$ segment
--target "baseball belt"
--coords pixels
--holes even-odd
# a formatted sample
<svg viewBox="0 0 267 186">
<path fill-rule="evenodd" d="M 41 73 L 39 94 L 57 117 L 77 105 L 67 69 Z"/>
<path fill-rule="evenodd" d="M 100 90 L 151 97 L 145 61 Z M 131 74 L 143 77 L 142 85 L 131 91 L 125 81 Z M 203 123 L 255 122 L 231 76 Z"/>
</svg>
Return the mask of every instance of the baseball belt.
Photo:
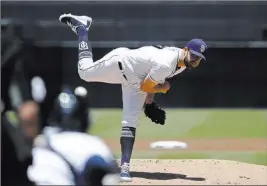
<svg viewBox="0 0 267 186">
<path fill-rule="evenodd" d="M 118 65 L 120 70 L 122 73 L 124 78 L 128 81 L 128 80 L 123 69 L 122 64 L 120 61 L 118 61 Z"/>
</svg>

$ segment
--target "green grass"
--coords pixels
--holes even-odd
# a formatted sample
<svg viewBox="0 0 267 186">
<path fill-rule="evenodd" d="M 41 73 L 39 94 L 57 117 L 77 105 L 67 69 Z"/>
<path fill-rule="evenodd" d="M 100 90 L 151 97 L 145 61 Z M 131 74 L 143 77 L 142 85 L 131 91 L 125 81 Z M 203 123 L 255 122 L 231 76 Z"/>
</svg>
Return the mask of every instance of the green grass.
<svg viewBox="0 0 267 186">
<path fill-rule="evenodd" d="M 160 139 L 191 138 L 267 138 L 267 109 L 263 110 L 245 109 L 175 109 L 166 109 L 167 117 L 166 123 L 164 126 L 153 124 L 149 119 L 145 117 L 143 113 L 141 115 L 139 125 L 137 131 L 137 135 L 138 139 Z M 106 138 L 117 138 L 120 136 L 121 124 L 121 109 L 92 109 L 92 115 L 94 124 L 90 133 Z"/>
<path fill-rule="evenodd" d="M 264 118 L 266 111 L 246 110 L 222 110 L 218 111 L 212 111 L 206 121 L 200 125 L 196 126 L 189 131 L 185 136 L 188 137 L 204 137 L 206 136 L 214 138 L 218 137 L 243 138 L 254 138 L 267 137 L 267 123 L 266 118 Z"/>
<path fill-rule="evenodd" d="M 167 117 L 166 123 L 164 126 L 153 124 L 142 112 L 137 132 L 137 139 L 164 139 L 187 138 L 207 138 L 211 139 L 220 138 L 267 138 L 267 109 L 263 110 L 249 109 L 166 109 Z M 151 150 L 147 151 L 134 151 L 132 158 L 181 159 L 220 159 L 240 161 L 254 164 L 267 165 L 267 152 L 218 152 L 214 151 L 200 152 L 165 151 L 156 151 Z M 92 109 L 93 126 L 90 133 L 105 138 L 115 138 L 119 140 L 121 128 L 121 109 Z M 120 157 L 120 152 L 114 152 L 116 157 Z"/>
</svg>

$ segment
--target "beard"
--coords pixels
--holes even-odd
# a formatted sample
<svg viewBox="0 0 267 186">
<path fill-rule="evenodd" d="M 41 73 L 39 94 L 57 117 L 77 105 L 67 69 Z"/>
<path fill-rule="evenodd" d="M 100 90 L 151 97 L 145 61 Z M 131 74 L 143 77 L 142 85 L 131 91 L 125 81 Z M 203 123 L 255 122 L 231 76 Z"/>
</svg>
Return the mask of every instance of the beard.
<svg viewBox="0 0 267 186">
<path fill-rule="evenodd" d="M 193 64 L 186 59 L 184 59 L 184 63 L 186 67 L 186 68 L 190 70 L 194 68 Z"/>
<path fill-rule="evenodd" d="M 194 61 L 190 61 L 186 59 L 184 59 L 184 63 L 187 68 L 190 69 L 190 70 L 195 68 L 198 67 L 199 64 L 201 59 L 198 59 Z"/>
</svg>

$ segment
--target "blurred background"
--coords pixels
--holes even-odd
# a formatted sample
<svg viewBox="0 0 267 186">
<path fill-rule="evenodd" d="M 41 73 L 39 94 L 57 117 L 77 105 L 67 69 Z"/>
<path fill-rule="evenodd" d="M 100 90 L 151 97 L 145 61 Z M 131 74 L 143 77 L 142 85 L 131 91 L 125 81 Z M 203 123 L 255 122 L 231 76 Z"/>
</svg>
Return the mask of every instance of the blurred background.
<svg viewBox="0 0 267 186">
<path fill-rule="evenodd" d="M 235 159 L 258 164 L 267 164 L 266 146 L 267 140 L 267 77 L 266 73 L 267 65 L 267 1 L 130 1 L 89 1 L 73 2 L 41 1 L 1 2 L 1 98 L 4 105 L 2 114 L 8 115 L 9 123 L 21 123 L 21 119 L 16 120 L 16 115 L 20 114 L 19 108 L 25 103 L 29 103 L 31 109 L 37 111 L 39 128 L 30 129 L 30 137 L 42 129 L 53 106 L 53 100 L 58 94 L 62 85 L 76 86 L 83 86 L 89 91 L 93 124 L 92 133 L 104 138 L 115 154 L 119 156 L 119 144 L 122 102 L 120 85 L 111 85 L 100 83 L 87 83 L 79 78 L 76 67 L 77 61 L 77 37 L 64 25 L 57 20 L 61 13 L 68 13 L 91 16 L 94 20 L 88 36 L 92 42 L 94 60 L 97 60 L 116 47 L 124 47 L 135 48 L 147 45 L 166 45 L 184 47 L 187 41 L 193 38 L 201 38 L 205 40 L 209 48 L 206 53 L 207 62 L 201 64 L 199 68 L 182 74 L 171 80 L 171 91 L 166 95 L 157 95 L 156 100 L 167 112 L 167 121 L 165 126 L 158 126 L 153 124 L 142 115 L 137 134 L 136 149 L 132 155 L 136 158 L 214 158 Z M 188 141 L 189 147 L 186 151 L 156 151 L 149 150 L 148 142 L 161 139 L 172 139 Z M 45 95 L 40 98 L 35 98 L 32 93 L 32 80 L 37 77 L 44 82 L 46 89 Z M 37 114 L 33 112 L 32 117 Z"/>
</svg>

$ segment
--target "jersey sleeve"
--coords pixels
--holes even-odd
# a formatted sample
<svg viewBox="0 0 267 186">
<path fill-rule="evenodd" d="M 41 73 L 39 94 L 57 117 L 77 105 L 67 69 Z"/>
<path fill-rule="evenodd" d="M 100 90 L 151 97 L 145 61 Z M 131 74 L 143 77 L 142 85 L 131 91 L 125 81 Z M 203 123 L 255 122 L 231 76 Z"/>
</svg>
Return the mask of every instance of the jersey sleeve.
<svg viewBox="0 0 267 186">
<path fill-rule="evenodd" d="M 150 78 L 154 81 L 159 84 L 163 84 L 165 81 L 165 80 L 171 73 L 170 67 L 169 67 L 165 65 L 164 65 L 157 64 L 153 65 L 151 70 L 150 70 L 149 74 L 148 74 Z"/>
<path fill-rule="evenodd" d="M 157 49 L 154 54 L 150 59 L 153 64 L 152 65 L 151 71 L 149 73 L 150 78 L 157 83 L 161 84 L 164 83 L 166 78 L 171 75 L 172 72 L 175 65 L 177 64 L 178 58 L 177 52 L 163 48 L 164 49 Z"/>
</svg>

